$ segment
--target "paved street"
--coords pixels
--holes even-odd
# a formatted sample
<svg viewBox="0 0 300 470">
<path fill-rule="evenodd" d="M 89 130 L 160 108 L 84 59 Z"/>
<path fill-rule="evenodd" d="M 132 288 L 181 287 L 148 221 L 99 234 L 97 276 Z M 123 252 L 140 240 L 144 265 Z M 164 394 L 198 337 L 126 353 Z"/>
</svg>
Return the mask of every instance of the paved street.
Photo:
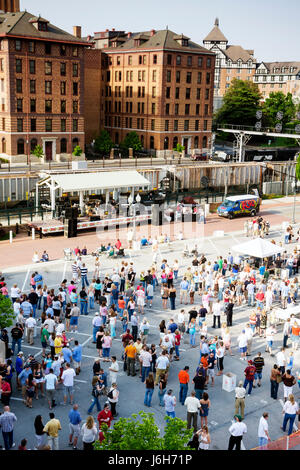
<svg viewBox="0 0 300 470">
<path fill-rule="evenodd" d="M 261 350 L 266 363 L 261 388 L 256 388 L 250 397 L 246 397 L 246 408 L 245 421 L 249 430 L 243 441 L 247 450 L 257 446 L 257 429 L 260 416 L 266 409 L 269 413 L 269 429 L 272 440 L 282 436 L 281 426 L 283 390 L 279 391 L 279 400 L 270 399 L 269 371 L 275 360 L 265 353 L 265 339 L 254 337 L 253 354 Z M 234 394 L 222 390 L 222 377 L 216 377 L 215 387 L 209 386 L 208 391 L 211 401 L 211 408 L 208 419 L 212 442 L 211 449 L 227 449 L 229 435 L 228 431 L 234 412 Z M 91 341 L 93 311 L 87 316 L 81 316 L 79 322 L 79 333 L 66 335 L 70 338 L 78 339 L 83 346 L 82 372 L 75 382 L 75 400 L 78 404 L 83 420 L 87 415 L 87 410 L 91 400 L 92 365 L 97 354 L 95 346 Z M 145 408 L 143 404 L 145 386 L 138 377 L 127 377 L 122 370 L 122 362 L 120 362 L 119 386 L 120 394 L 118 409 L 119 416 L 129 417 L 132 413 L 142 410 L 154 412 L 156 421 L 161 429 L 164 425 L 164 409 L 158 405 L 157 388 L 153 396 L 151 409 Z M 60 260 L 32 266 L 7 267 L 3 271 L 10 288 L 15 282 L 23 290 L 28 290 L 30 273 L 37 268 L 43 275 L 48 288 L 57 287 L 63 278 L 71 279 L 71 263 Z M 14 391 L 11 405 L 19 420 L 15 430 L 15 440 L 18 444 L 23 437 L 28 438 L 28 449 L 34 446 L 34 431 L 33 422 L 36 415 L 41 414 L 46 423 L 49 410 L 45 399 L 33 400 L 33 408 L 29 409 L 24 406 L 19 393 Z M 249 316 L 249 309 L 243 306 L 234 308 L 234 323 L 231 331 L 234 357 L 226 356 L 224 361 L 225 371 L 237 374 L 237 381 L 244 378 L 243 371 L 247 363 L 240 360 L 237 348 L 236 339 Z M 200 249 L 212 262 L 219 253 L 226 257 L 231 247 L 246 240 L 242 232 L 226 233 L 222 238 L 204 237 Z M 189 365 L 191 380 L 199 360 L 199 349 L 190 349 L 187 336 L 182 343 L 180 361 L 171 363 L 168 388 L 172 388 L 178 398 L 179 388 L 177 375 L 182 366 Z M 181 307 L 178 293 L 175 312 L 161 310 L 160 289 L 157 289 L 152 309 L 146 309 L 145 314 L 151 325 L 148 342 L 159 345 L 159 332 L 158 325 L 162 319 L 176 318 Z M 190 265 L 191 259 L 182 258 L 182 251 L 185 242 L 173 242 L 170 248 L 161 246 L 161 256 L 171 263 L 177 258 L 180 263 L 180 275 L 186 266 Z M 60 449 L 68 449 L 68 421 L 67 416 L 70 406 L 59 405 L 55 409 L 56 416 L 60 419 L 63 429 L 60 435 Z M 132 257 L 137 273 L 151 265 L 152 258 L 151 248 L 145 248 Z M 37 359 L 41 358 L 39 331 L 33 346 L 29 346 L 24 342 L 22 348 L 25 354 L 34 353 Z M 122 345 L 119 338 L 122 332 L 119 322 L 117 328 L 117 338 L 113 340 L 112 353 L 120 361 Z M 101 271 L 102 276 L 107 272 L 111 273 L 119 261 L 102 258 Z M 186 419 L 186 408 L 180 404 L 176 405 L 176 416 Z M 275 353 L 282 344 L 282 327 L 279 327 L 275 342 Z M 273 228 L 269 237 L 279 242 L 282 238 L 281 231 Z M 86 261 L 91 277 L 93 270 L 94 258 L 87 256 Z M 209 335 L 221 333 L 220 330 L 212 330 L 212 318 L 208 316 Z M 294 372 L 300 367 L 300 353 L 296 352 Z M 57 395 L 57 403 L 64 401 L 61 385 Z M 199 308 L 199 296 L 195 295 L 195 303 Z M 290 207 L 282 210 L 290 216 Z M 104 369 L 108 368 L 107 363 L 102 362 Z M 199 333 L 195 340 L 199 343 Z M 245 219 L 237 219 L 243 223 Z M 104 402 L 102 397 L 101 402 L 102 407 Z M 195 242 L 189 241 L 190 246 Z M 94 417 L 98 414 L 95 410 Z M 191 384 L 188 390 L 192 390 Z"/>
</svg>

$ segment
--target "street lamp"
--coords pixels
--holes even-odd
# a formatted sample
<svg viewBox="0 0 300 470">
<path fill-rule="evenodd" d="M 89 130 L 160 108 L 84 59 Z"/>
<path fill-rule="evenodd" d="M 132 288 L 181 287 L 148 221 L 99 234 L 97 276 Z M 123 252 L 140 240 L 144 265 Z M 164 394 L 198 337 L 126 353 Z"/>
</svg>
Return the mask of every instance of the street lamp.
<svg viewBox="0 0 300 470">
<path fill-rule="evenodd" d="M 132 211 L 133 209 L 133 240 L 137 239 L 136 238 L 136 204 L 134 203 L 134 199 L 131 193 L 128 198 L 128 201 L 129 207 Z M 138 205 L 141 201 L 141 196 L 138 194 L 137 194 L 136 198 L 136 202 Z"/>
</svg>

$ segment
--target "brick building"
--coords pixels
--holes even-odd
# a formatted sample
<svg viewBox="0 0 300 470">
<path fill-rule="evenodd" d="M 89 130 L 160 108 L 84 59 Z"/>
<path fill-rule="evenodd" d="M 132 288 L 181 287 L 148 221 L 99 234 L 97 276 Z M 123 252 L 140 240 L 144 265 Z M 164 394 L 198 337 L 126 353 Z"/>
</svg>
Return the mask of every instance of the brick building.
<svg viewBox="0 0 300 470">
<path fill-rule="evenodd" d="M 150 31 L 135 33 L 127 33 L 123 31 L 107 30 L 96 34 L 90 40 L 102 51 L 103 77 L 103 88 L 102 115 L 104 115 L 104 126 L 110 133 L 115 144 L 119 144 L 130 131 L 136 130 L 145 149 L 165 152 L 170 151 L 179 143 L 184 146 L 188 155 L 195 150 L 205 152 L 210 147 L 212 118 L 215 54 L 193 42 L 186 36 L 177 34 L 169 30 Z"/>
<path fill-rule="evenodd" d="M 20 11 L 20 0 L 0 0 L 0 11 L 7 12 L 15 12 L 15 13 Z"/>
<path fill-rule="evenodd" d="M 217 110 L 222 104 L 222 99 L 233 79 L 250 80 L 252 81 L 256 70 L 256 60 L 254 57 L 254 51 L 245 49 L 239 45 L 229 45 L 227 39 L 219 28 L 219 20 L 216 18 L 214 27 L 203 41 L 203 45 L 208 49 L 212 51 L 216 54 L 216 60 L 214 86 L 214 109 Z"/>
<path fill-rule="evenodd" d="M 269 97 L 270 93 L 280 91 L 286 94 L 289 92 L 293 95 L 294 102 L 299 102 L 300 96 L 300 62 L 261 62 L 257 68 L 254 77 L 254 81 L 258 86 L 262 94 L 264 100 Z"/>
<path fill-rule="evenodd" d="M 84 150 L 84 51 L 88 43 L 80 37 L 80 28 L 75 29 L 75 36 L 68 33 L 51 24 L 48 20 L 33 15 L 28 12 L 18 12 L 14 13 L 0 13 L 0 155 L 12 161 L 28 161 L 33 150 L 37 144 L 42 145 L 46 160 L 54 160 L 58 153 L 58 158 L 66 159 L 77 144 Z"/>
</svg>

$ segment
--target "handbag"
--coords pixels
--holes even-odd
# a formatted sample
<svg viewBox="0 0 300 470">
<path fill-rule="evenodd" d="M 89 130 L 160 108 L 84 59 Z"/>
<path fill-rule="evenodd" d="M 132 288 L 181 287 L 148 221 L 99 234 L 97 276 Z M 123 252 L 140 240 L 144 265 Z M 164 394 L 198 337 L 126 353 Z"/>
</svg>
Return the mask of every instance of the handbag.
<svg viewBox="0 0 300 470">
<path fill-rule="evenodd" d="M 279 385 L 282 381 L 282 376 L 281 375 L 277 375 L 276 380 L 276 381 Z"/>
</svg>

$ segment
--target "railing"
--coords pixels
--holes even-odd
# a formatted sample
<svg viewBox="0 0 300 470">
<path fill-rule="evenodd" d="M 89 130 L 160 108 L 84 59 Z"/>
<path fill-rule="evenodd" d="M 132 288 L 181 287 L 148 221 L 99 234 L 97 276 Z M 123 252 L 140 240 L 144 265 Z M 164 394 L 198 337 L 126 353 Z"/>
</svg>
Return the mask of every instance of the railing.
<svg viewBox="0 0 300 470">
<path fill-rule="evenodd" d="M 288 436 L 284 436 L 274 441 L 268 442 L 268 444 L 264 446 L 260 447 L 257 447 L 251 450 L 281 450 L 279 451 L 286 450 L 290 450 L 295 449 L 296 451 L 295 447 L 300 447 L 300 431 L 298 431 Z"/>
<path fill-rule="evenodd" d="M 29 218 L 31 222 L 35 218 L 40 217 L 42 221 L 46 218 L 52 216 L 52 212 L 41 207 L 36 208 L 32 207 L 33 208 L 28 208 L 8 209 L 0 210 L 0 223 L 4 226 L 8 226 L 16 224 L 20 224 L 28 222 Z"/>
<path fill-rule="evenodd" d="M 262 127 L 258 129 L 254 126 L 235 125 L 231 124 L 223 124 L 225 125 L 218 126 L 218 130 L 222 130 L 225 131 L 226 129 L 231 130 L 244 131 L 255 132 L 266 133 L 287 134 L 294 134 L 299 137 L 299 131 L 298 133 L 292 128 L 286 128 L 282 129 L 279 133 L 274 127 Z"/>
</svg>

